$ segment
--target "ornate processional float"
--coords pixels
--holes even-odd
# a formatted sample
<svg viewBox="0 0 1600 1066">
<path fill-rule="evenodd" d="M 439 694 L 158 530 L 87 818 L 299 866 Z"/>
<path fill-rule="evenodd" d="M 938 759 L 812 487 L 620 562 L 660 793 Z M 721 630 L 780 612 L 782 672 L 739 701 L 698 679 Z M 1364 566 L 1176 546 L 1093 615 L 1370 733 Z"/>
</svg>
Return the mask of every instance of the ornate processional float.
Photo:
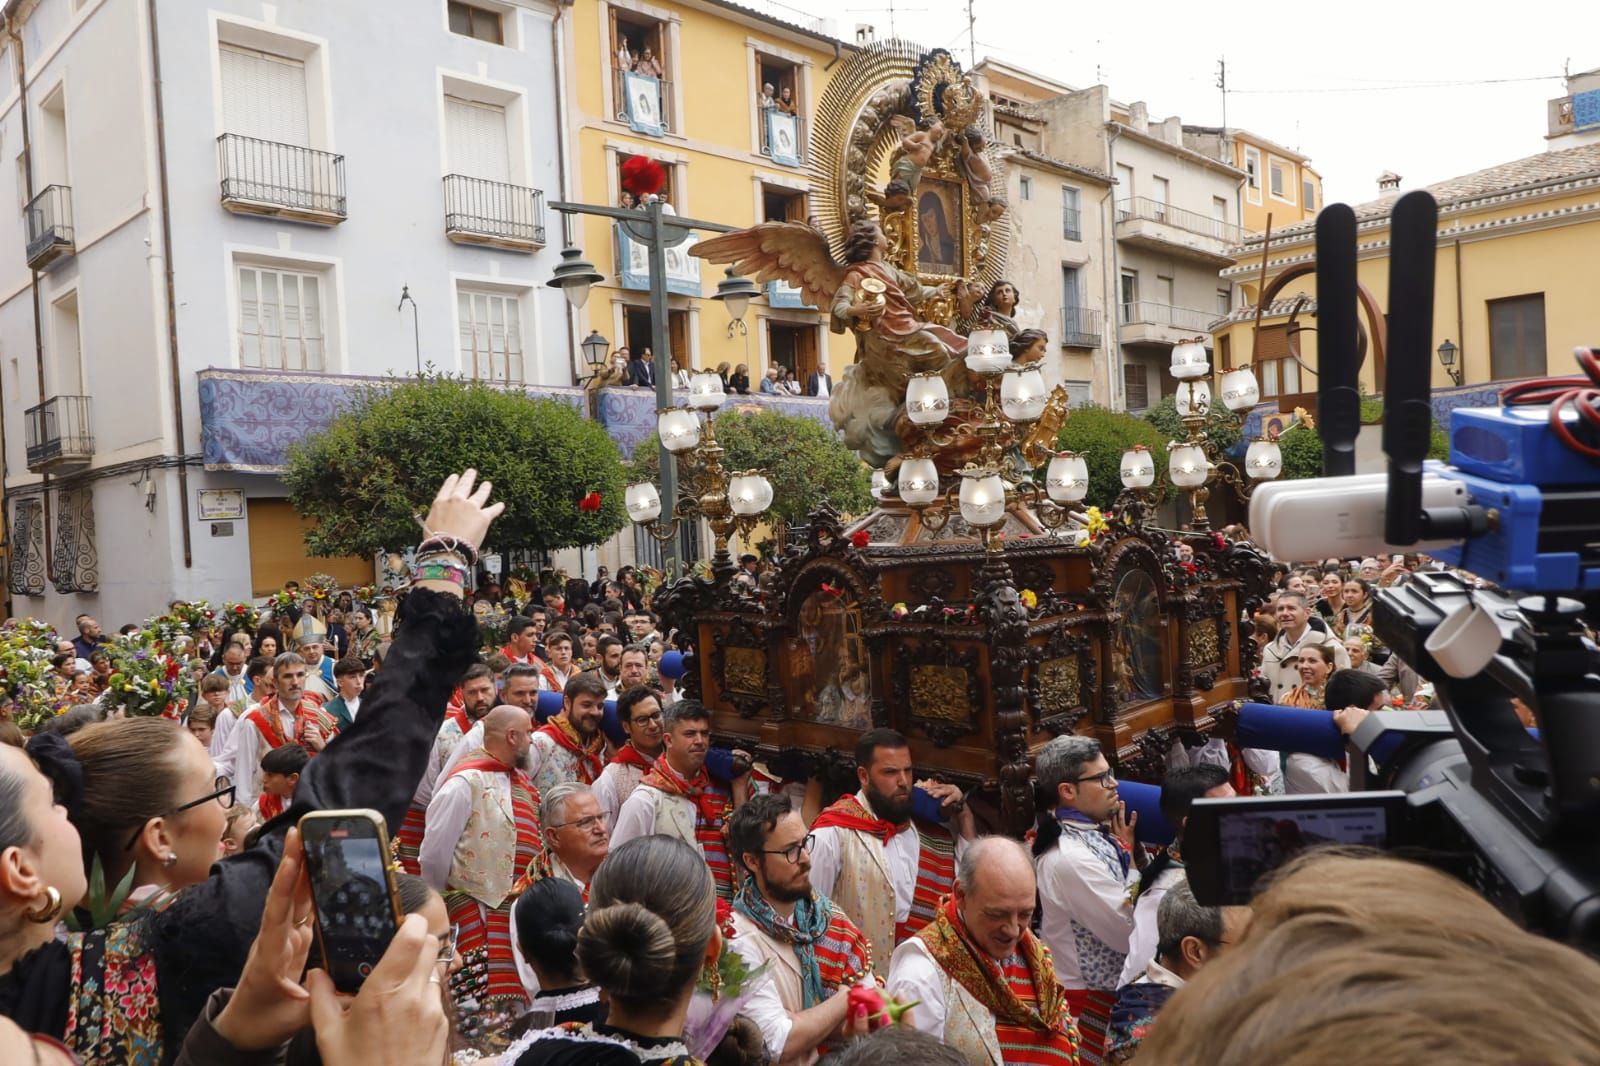
<svg viewBox="0 0 1600 1066">
<path fill-rule="evenodd" d="M 893 40 L 863 50 L 842 65 L 822 97 L 811 146 L 814 216 L 808 223 L 770 222 L 703 241 L 691 253 L 744 274 L 793 286 L 828 315 L 833 332 L 855 336 L 856 357 L 833 391 L 829 414 L 844 438 L 874 470 L 876 509 L 848 520 L 824 508 L 777 550 L 775 579 L 757 589 L 739 580 L 727 546 L 736 519 L 713 522 L 718 549 L 710 578 L 686 577 L 658 599 L 664 620 L 693 636 L 682 688 L 711 707 L 718 739 L 752 749 L 780 774 L 799 766 L 824 776 L 846 768 L 855 740 L 865 729 L 889 725 L 910 737 L 919 773 L 936 773 L 965 787 L 991 825 L 1020 834 L 1034 819 L 1032 753 L 1057 734 L 1080 733 L 1098 737 L 1121 776 L 1159 781 L 1171 745 L 1210 733 L 1224 704 L 1245 697 L 1257 656 L 1245 619 L 1267 592 L 1267 559 L 1204 529 L 1183 535 L 1184 559 L 1154 523 L 1142 489 L 1155 479 L 1148 452 L 1123 457 L 1125 492 L 1109 515 L 1081 508 L 1089 473 L 1082 457 L 1053 451 L 1068 409 L 1064 389 L 1047 393 L 1037 362 L 1047 347 L 1020 331 L 1007 306 L 980 300 L 1002 275 L 1010 236 L 1002 155 L 990 146 L 982 97 L 950 55 Z M 679 452 L 684 483 L 724 485 L 712 511 L 742 514 L 716 448 Z M 712 494 L 674 503 L 673 514 L 705 513 Z"/>
</svg>

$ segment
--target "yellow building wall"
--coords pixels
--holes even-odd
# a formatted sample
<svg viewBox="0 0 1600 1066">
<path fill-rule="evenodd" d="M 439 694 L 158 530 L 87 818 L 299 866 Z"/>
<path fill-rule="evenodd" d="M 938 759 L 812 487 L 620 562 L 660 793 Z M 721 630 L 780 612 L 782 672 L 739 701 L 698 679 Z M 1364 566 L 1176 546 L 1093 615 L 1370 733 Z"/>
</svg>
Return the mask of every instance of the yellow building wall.
<svg viewBox="0 0 1600 1066">
<path fill-rule="evenodd" d="M 1457 362 L 1463 371 L 1463 385 L 1492 381 L 1489 300 L 1543 292 L 1545 312 L 1546 373 L 1559 376 L 1576 373 L 1571 349 L 1600 342 L 1600 299 L 1596 298 L 1592 270 L 1593 251 L 1600 246 L 1600 219 L 1581 220 L 1539 229 L 1461 234 L 1459 247 L 1460 291 L 1458 314 L 1456 237 L 1446 236 L 1436 252 L 1433 340 L 1430 350 L 1431 381 L 1435 390 L 1455 385 L 1433 353 L 1446 338 L 1458 346 Z M 1562 210 L 1586 202 L 1582 195 L 1531 203 L 1518 200 L 1474 213 L 1445 217 L 1440 228 L 1471 227 L 1513 215 Z M 1366 250 L 1358 262 L 1358 280 L 1373 294 L 1380 309 L 1388 311 L 1389 249 Z M 1243 320 L 1216 330 L 1214 338 L 1228 337 L 1233 365 L 1253 361 L 1253 323 Z M 1281 300 L 1300 292 L 1315 296 L 1315 274 L 1291 281 L 1276 297 Z M 1298 338 L 1304 363 L 1316 368 L 1316 334 L 1304 331 Z M 1235 279 L 1248 303 L 1254 305 L 1259 287 L 1259 274 Z M 1369 357 L 1362 367 L 1361 380 L 1368 392 L 1382 392 L 1382 382 L 1375 380 L 1373 360 Z M 1362 246 L 1389 240 L 1386 228 L 1359 231 Z M 1265 316 L 1263 325 L 1285 324 L 1287 316 Z M 1309 251 L 1309 245 L 1282 249 L 1283 255 Z M 1304 391 L 1315 391 L 1316 379 L 1313 375 L 1303 382 Z M 1302 312 L 1300 322 L 1315 326 L 1315 322 Z"/>
<path fill-rule="evenodd" d="M 581 3 L 573 6 L 573 60 L 576 106 L 575 184 L 583 201 L 616 205 L 618 192 L 610 150 L 648 155 L 668 165 L 672 173 L 672 206 L 679 214 L 739 228 L 761 221 L 757 175 L 789 190 L 809 189 L 810 169 L 775 165 L 756 151 L 758 132 L 753 122 L 760 75 L 752 71 L 750 42 L 756 41 L 768 54 L 803 62 L 799 97 L 802 137 L 808 137 L 835 53 L 819 41 L 788 36 L 775 26 L 685 4 L 620 4 L 617 11 L 673 20 L 676 54 L 668 54 L 667 73 L 682 116 L 682 129 L 659 138 L 635 133 L 606 109 L 606 80 L 613 77 L 608 3 Z M 819 323 L 818 354 L 837 378 L 855 356 L 851 339 L 832 335 L 818 312 L 769 308 L 764 297 L 754 300 L 745 317 L 748 333 L 729 335 L 729 316 L 721 303 L 711 299 L 725 268 L 701 264 L 701 297 L 669 296 L 669 309 L 690 311 L 690 360 L 692 367 L 747 364 L 753 384 L 760 379 L 765 319 L 796 324 Z M 618 288 L 611 220 L 591 217 L 583 219 L 578 242 L 607 281 L 595 287 L 579 316 L 582 335 L 595 328 L 618 345 L 616 301 L 647 309 L 648 291 Z"/>
<path fill-rule="evenodd" d="M 1242 185 L 1240 194 L 1241 222 L 1246 232 L 1257 233 L 1265 230 L 1269 213 L 1274 231 L 1313 217 L 1323 204 L 1322 182 L 1320 176 L 1312 167 L 1280 154 L 1272 146 L 1235 135 L 1232 141 L 1234 153 L 1233 165 L 1242 170 L 1246 170 L 1246 146 L 1260 151 L 1261 204 L 1255 204 L 1250 201 L 1248 188 Z M 1294 203 L 1290 204 L 1272 198 L 1270 191 L 1270 161 L 1273 156 L 1286 165 L 1286 192 L 1292 188 Z M 1316 203 L 1309 208 L 1302 201 L 1302 182 L 1308 179 L 1315 184 Z"/>
</svg>

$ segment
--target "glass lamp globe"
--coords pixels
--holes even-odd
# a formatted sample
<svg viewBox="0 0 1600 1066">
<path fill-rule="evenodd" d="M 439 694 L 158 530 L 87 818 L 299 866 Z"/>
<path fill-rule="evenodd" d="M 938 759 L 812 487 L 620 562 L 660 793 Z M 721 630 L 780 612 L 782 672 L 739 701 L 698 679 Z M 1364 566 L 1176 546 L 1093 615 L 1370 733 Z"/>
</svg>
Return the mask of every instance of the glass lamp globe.
<svg viewBox="0 0 1600 1066">
<path fill-rule="evenodd" d="M 1271 480 L 1281 475 L 1283 463 L 1281 450 L 1278 442 L 1265 439 L 1257 439 L 1250 444 L 1247 450 L 1245 464 L 1248 477 L 1258 480 Z"/>
<path fill-rule="evenodd" d="M 661 500 L 657 489 L 652 483 L 643 482 L 628 486 L 625 491 L 625 508 L 631 520 L 636 523 L 644 523 L 654 521 L 661 513 Z"/>
<path fill-rule="evenodd" d="M 1000 396 L 1001 407 L 1006 418 L 1014 422 L 1034 422 L 1043 414 L 1046 403 L 1046 393 L 1043 376 L 1037 364 L 1024 364 L 1013 364 L 1005 371 L 1001 381 Z"/>
<path fill-rule="evenodd" d="M 1209 384 L 1202 380 L 1190 380 L 1178 387 L 1174 395 L 1176 409 L 1180 417 L 1204 416 L 1208 413 L 1211 402 L 1211 392 Z"/>
<path fill-rule="evenodd" d="M 900 497 L 908 504 L 918 506 L 930 504 L 936 499 L 939 491 L 939 477 L 936 463 L 930 458 L 908 458 L 902 463 L 898 475 L 898 488 Z"/>
<path fill-rule="evenodd" d="M 1136 445 L 1123 454 L 1120 466 L 1120 475 L 1123 486 L 1130 489 L 1146 488 L 1154 484 L 1155 470 L 1153 457 L 1145 445 Z"/>
<path fill-rule="evenodd" d="M 1085 458 L 1072 452 L 1060 452 L 1053 455 L 1046 469 L 1046 491 L 1052 501 L 1059 504 L 1067 504 L 1080 501 L 1086 496 L 1088 485 L 1088 470 Z"/>
<path fill-rule="evenodd" d="M 1012 362 L 1008 335 L 1002 330 L 976 330 L 970 334 L 965 356 L 965 363 L 968 369 L 977 374 L 995 374 L 1004 371 Z"/>
<path fill-rule="evenodd" d="M 751 471 L 750 475 L 752 479 L 752 489 L 757 507 L 756 513 L 763 513 L 771 507 L 774 497 L 774 489 L 769 479 L 758 471 Z"/>
<path fill-rule="evenodd" d="M 871 476 L 870 492 L 874 499 L 882 500 L 888 491 L 890 483 L 886 474 L 882 469 L 873 469 Z"/>
<path fill-rule="evenodd" d="M 1004 518 L 1006 506 L 1004 483 L 999 474 L 991 469 L 981 468 L 974 470 L 963 470 L 959 496 L 960 513 L 965 521 L 974 528 L 983 529 L 999 524 Z"/>
<path fill-rule="evenodd" d="M 1202 447 L 1198 444 L 1180 443 L 1172 446 L 1169 451 L 1169 476 L 1174 485 L 1183 489 L 1196 488 L 1204 484 L 1209 472 L 1209 465 Z"/>
<path fill-rule="evenodd" d="M 759 512 L 757 505 L 757 491 L 755 483 L 755 476 L 749 473 L 737 473 L 730 478 L 727 494 L 729 505 L 734 514 L 743 517 L 753 516 Z"/>
<path fill-rule="evenodd" d="M 916 374 L 908 380 L 906 395 L 906 410 L 908 418 L 914 423 L 922 425 L 932 425 L 942 423 L 948 414 L 949 402 L 948 387 L 939 372 Z"/>
<path fill-rule="evenodd" d="M 1175 345 L 1172 352 L 1170 370 L 1171 375 L 1178 380 L 1187 380 L 1207 376 L 1210 370 L 1208 357 L 1202 342 L 1192 340 Z"/>
<path fill-rule="evenodd" d="M 700 440 L 701 428 L 699 420 L 695 412 L 687 408 L 670 408 L 661 411 L 658 416 L 658 434 L 663 446 L 670 452 L 677 454 L 697 446 Z"/>
<path fill-rule="evenodd" d="M 1252 369 L 1246 367 L 1232 370 L 1224 374 L 1220 383 L 1221 398 L 1230 411 L 1239 411 L 1253 406 L 1259 401 L 1259 387 Z"/>
<path fill-rule="evenodd" d="M 715 410 L 721 407 L 725 399 L 725 395 L 721 377 L 713 371 L 703 370 L 696 372 L 691 376 L 688 403 L 697 410 L 706 411 Z"/>
</svg>

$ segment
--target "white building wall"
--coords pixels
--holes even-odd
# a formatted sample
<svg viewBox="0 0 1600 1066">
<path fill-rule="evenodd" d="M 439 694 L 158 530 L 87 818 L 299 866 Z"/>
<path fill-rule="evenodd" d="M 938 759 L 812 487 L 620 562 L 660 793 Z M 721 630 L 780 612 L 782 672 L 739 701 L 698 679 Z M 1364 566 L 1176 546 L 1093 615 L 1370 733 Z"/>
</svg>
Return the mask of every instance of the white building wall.
<svg viewBox="0 0 1600 1066">
<path fill-rule="evenodd" d="M 197 515 L 197 493 L 204 488 L 243 488 L 248 496 L 284 496 L 276 477 L 187 470 L 193 566 L 184 566 L 177 470 L 154 468 L 155 509 L 147 509 L 140 464 L 200 451 L 199 370 L 238 367 L 236 253 L 311 264 L 330 273 L 323 306 L 330 372 L 370 375 L 413 372 L 416 348 L 410 308 L 396 310 L 403 285 L 417 302 L 421 358 L 440 370 L 459 371 L 455 282 L 519 291 L 526 381 L 538 384 L 572 383 L 565 300 L 545 285 L 559 257 L 559 216 L 546 212 L 547 247 L 533 254 L 452 244 L 444 235 L 444 85 L 507 101 L 513 180 L 559 198 L 552 20 L 557 8 L 540 0 L 505 2 L 508 47 L 456 36 L 447 29 L 445 0 L 279 0 L 153 0 L 159 24 L 184 429 L 181 452 L 173 436 L 154 107 L 144 0 L 42 0 L 23 25 L 30 120 L 57 83 L 66 86 L 67 148 L 79 251 L 40 279 L 46 361 L 52 359 L 51 302 L 77 291 L 86 394 L 93 396 L 96 456 L 81 478 L 93 483 L 100 593 L 60 595 L 47 580 L 44 596 L 13 596 L 12 610 L 69 627 L 74 613 L 89 610 L 110 627 L 158 611 L 172 597 L 220 600 L 249 596 L 249 522 L 235 521 L 233 537 L 214 537 Z M 348 219 L 333 228 L 231 214 L 220 205 L 217 136 L 222 131 L 218 34 L 253 42 L 286 39 L 318 57 L 310 66 L 312 144 L 344 155 Z M 0 382 L 8 494 L 40 484 L 25 463 L 23 411 L 40 400 L 21 218 L 0 231 L 11 252 L 0 256 Z M 0 66 L 0 203 L 21 204 L 15 159 L 23 147 L 13 48 Z M 56 371 L 46 365 L 47 396 Z"/>
</svg>

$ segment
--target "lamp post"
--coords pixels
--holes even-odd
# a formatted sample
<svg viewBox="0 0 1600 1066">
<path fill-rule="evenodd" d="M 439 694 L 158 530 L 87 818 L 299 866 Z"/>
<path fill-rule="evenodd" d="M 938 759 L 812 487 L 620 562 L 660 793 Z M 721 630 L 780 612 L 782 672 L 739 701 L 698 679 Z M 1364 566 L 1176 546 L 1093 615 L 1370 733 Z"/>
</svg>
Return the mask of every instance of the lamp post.
<svg viewBox="0 0 1600 1066">
<path fill-rule="evenodd" d="M 1168 475 L 1174 486 L 1190 496 L 1192 530 L 1203 532 L 1211 528 L 1205 505 L 1213 482 L 1229 483 L 1247 500 L 1256 483 L 1278 477 L 1282 469 L 1281 451 L 1277 442 L 1263 438 L 1253 441 L 1247 450 L 1243 473 L 1232 463 L 1215 455 L 1215 445 L 1203 431 L 1212 408 L 1211 368 L 1202 337 L 1174 345 L 1169 372 L 1180 383 L 1174 401 L 1186 432 L 1185 440 L 1170 443 Z M 1259 400 L 1259 387 L 1249 366 L 1226 371 L 1217 388 L 1232 420 L 1242 421 L 1245 412 Z M 1140 462 L 1130 450 L 1122 463 L 1123 483 L 1128 488 L 1142 488 L 1153 481 L 1153 462 L 1147 453 Z M 1130 479 L 1130 470 L 1135 471 L 1135 480 L 1143 478 L 1148 463 L 1150 479 L 1136 485 Z"/>
<path fill-rule="evenodd" d="M 726 335 L 731 338 L 737 332 L 742 336 L 748 336 L 748 328 L 744 320 L 751 299 L 759 295 L 761 290 L 749 279 L 736 275 L 732 266 L 727 266 L 723 280 L 718 283 L 718 292 L 710 298 L 723 303 L 730 317 Z"/>
<path fill-rule="evenodd" d="M 1447 338 L 1436 350 L 1441 364 L 1456 386 L 1462 385 L 1464 374 L 1464 368 L 1457 363 L 1458 347 Z"/>
<path fill-rule="evenodd" d="M 553 200 L 550 208 L 562 214 L 567 241 L 561 261 L 547 285 L 562 289 L 572 307 L 582 308 L 593 284 L 605 280 L 572 241 L 571 217 L 578 214 L 606 218 L 619 222 L 631 238 L 647 246 L 648 254 L 651 337 L 658 409 L 671 409 L 673 388 L 666 280 L 666 249 L 682 243 L 691 231 L 730 232 L 735 228 L 718 223 L 683 217 L 663 210 L 662 200 L 653 197 L 643 210 Z M 662 496 L 669 501 L 677 501 L 676 471 L 664 446 L 661 459 Z M 677 571 L 680 553 L 675 541 L 662 542 L 663 568 L 670 576 Z"/>
</svg>

